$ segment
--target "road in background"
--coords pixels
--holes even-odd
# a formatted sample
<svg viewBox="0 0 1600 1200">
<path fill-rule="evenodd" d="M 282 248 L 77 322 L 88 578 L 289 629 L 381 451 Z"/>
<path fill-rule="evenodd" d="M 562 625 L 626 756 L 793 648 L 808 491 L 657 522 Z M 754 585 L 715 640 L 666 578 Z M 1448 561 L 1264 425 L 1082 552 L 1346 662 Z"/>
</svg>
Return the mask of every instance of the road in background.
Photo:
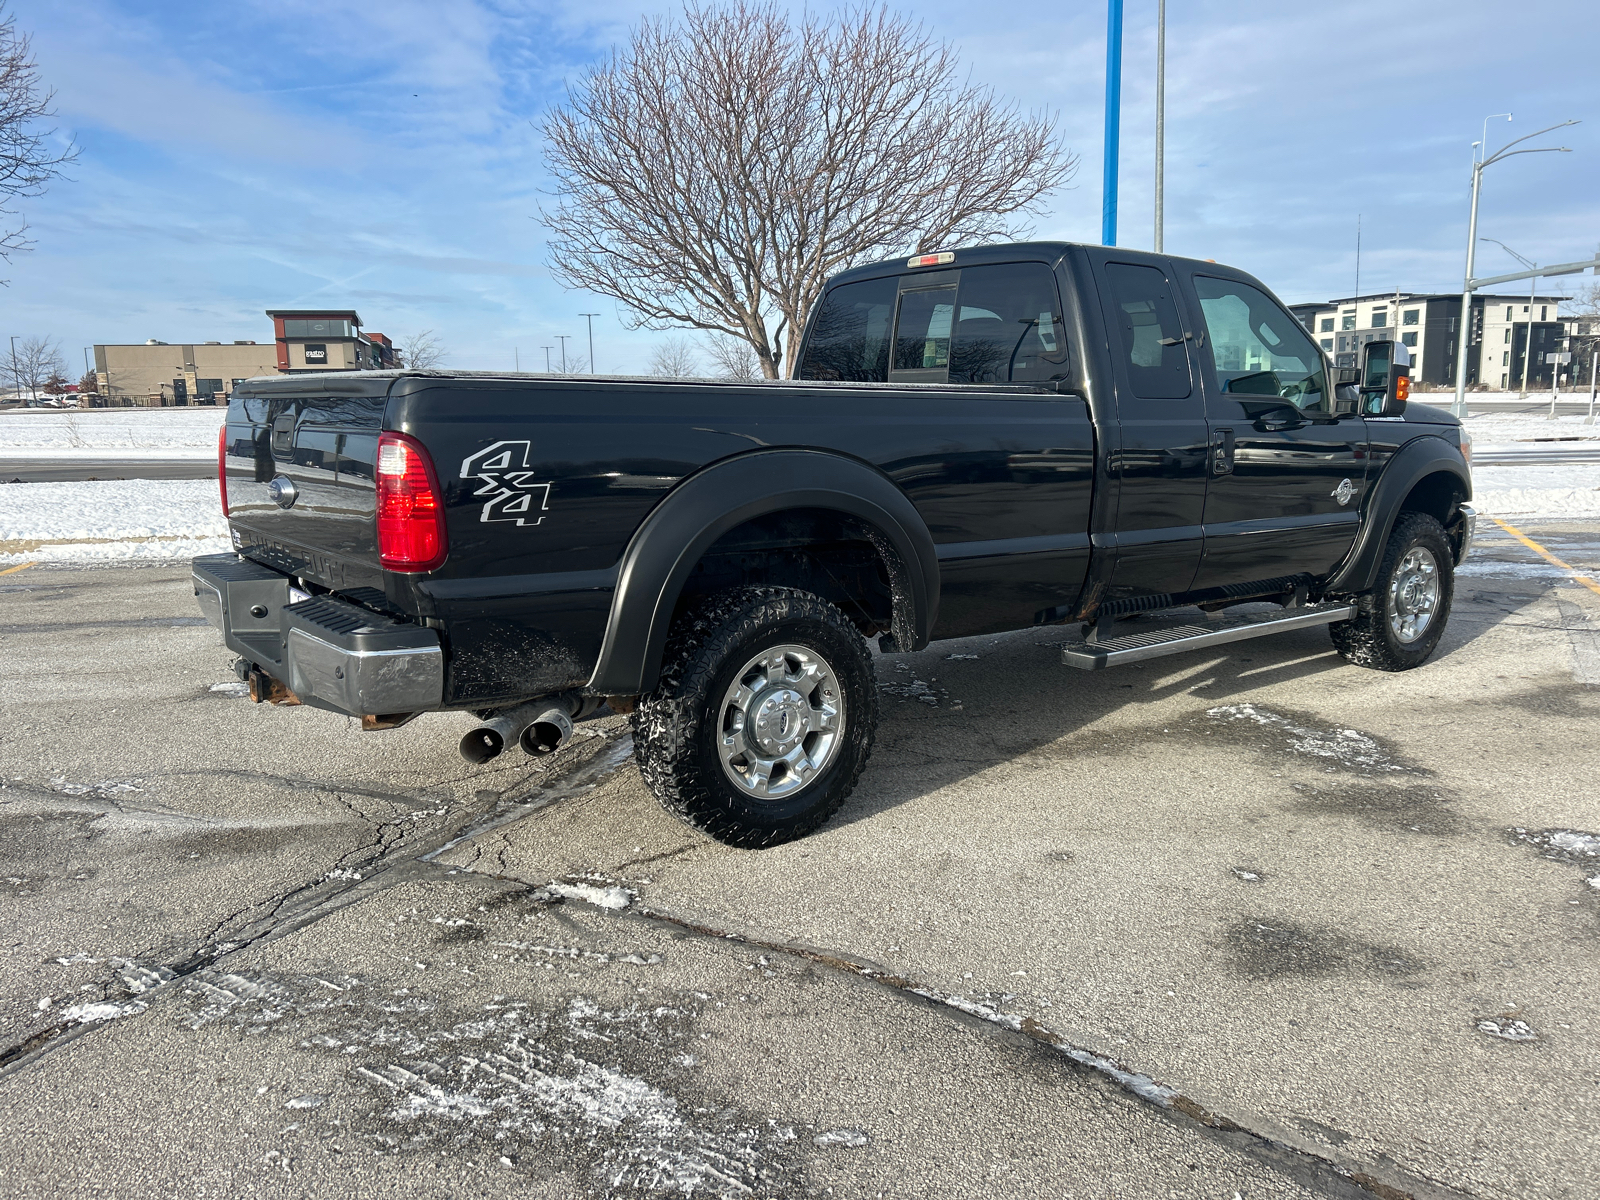
<svg viewBox="0 0 1600 1200">
<path fill-rule="evenodd" d="M 189 458 L 169 460 L 153 459 L 124 460 L 71 458 L 53 459 L 9 459 L 0 454 L 0 482 L 62 482 L 129 479 L 216 479 L 217 467 L 214 460 Z"/>
</svg>

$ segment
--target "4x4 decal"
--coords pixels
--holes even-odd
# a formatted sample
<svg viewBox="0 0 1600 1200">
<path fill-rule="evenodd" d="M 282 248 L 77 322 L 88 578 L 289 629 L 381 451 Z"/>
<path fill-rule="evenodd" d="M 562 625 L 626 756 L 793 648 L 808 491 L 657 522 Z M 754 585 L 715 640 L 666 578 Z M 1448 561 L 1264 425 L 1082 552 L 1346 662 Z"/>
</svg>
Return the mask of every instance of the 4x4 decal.
<svg viewBox="0 0 1600 1200">
<path fill-rule="evenodd" d="M 531 444 L 528 440 L 503 440 L 495 443 L 463 460 L 459 476 L 464 480 L 482 481 L 471 495 L 484 498 L 480 522 L 513 522 L 519 525 L 539 525 L 548 506 L 551 483 L 530 482 L 535 472 L 529 469 Z"/>
</svg>

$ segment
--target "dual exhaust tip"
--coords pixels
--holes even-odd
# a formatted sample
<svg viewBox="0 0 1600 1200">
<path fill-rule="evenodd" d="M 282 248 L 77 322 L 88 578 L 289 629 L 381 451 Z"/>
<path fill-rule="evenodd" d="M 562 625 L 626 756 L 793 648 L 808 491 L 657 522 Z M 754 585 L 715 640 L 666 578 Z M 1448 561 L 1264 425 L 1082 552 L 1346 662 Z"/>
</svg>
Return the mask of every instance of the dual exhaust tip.
<svg viewBox="0 0 1600 1200">
<path fill-rule="evenodd" d="M 551 754 L 573 735 L 573 716 L 578 710 L 577 698 L 563 698 L 554 702 L 544 701 L 511 709 L 470 729 L 460 742 L 460 754 L 471 763 L 483 764 L 497 757 L 510 745 L 517 744 L 532 757 Z"/>
</svg>

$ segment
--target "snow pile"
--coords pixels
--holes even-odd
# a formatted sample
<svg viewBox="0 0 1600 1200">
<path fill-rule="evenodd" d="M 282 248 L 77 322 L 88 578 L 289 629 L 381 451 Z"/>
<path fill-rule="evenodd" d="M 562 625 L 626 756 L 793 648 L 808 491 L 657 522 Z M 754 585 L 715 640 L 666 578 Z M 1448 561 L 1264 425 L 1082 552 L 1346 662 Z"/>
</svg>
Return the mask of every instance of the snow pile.
<svg viewBox="0 0 1600 1200">
<path fill-rule="evenodd" d="M 1585 519 L 1600 517 L 1600 462 L 1586 464 L 1482 466 L 1473 468 L 1473 504 L 1482 513 L 1493 516 Z"/>
<path fill-rule="evenodd" d="M 63 561 L 190 558 L 197 555 L 226 552 L 230 548 L 227 524 L 221 513 L 217 484 L 207 480 L 126 480 L 0 485 L 0 563 L 40 560 Z"/>
<path fill-rule="evenodd" d="M 25 410 L 0 416 L 0 459 L 44 458 L 205 458 L 216 453 L 217 431 L 228 411 L 223 407 L 172 408 L 45 411 Z"/>
<path fill-rule="evenodd" d="M 1506 414 L 1492 413 L 1468 417 L 1463 424 L 1473 438 L 1474 450 L 1527 450 L 1549 448 L 1585 449 L 1594 447 L 1585 444 L 1600 441 L 1600 425 L 1586 425 L 1584 415 L 1562 414 L 1552 421 L 1542 414 Z"/>
</svg>

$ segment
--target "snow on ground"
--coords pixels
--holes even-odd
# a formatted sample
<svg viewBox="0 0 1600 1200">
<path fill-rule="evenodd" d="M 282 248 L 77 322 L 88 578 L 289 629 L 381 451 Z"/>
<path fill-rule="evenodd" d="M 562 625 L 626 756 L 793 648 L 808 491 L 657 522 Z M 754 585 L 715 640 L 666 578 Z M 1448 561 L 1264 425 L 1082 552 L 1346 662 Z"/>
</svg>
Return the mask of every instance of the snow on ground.
<svg viewBox="0 0 1600 1200">
<path fill-rule="evenodd" d="M 1529 451 L 1547 448 L 1554 450 L 1587 448 L 1582 443 L 1600 441 L 1600 424 L 1592 425 L 1585 424 L 1585 415 L 1563 414 L 1552 420 L 1540 413 L 1518 414 L 1491 413 L 1468 417 L 1464 423 L 1473 438 L 1475 452 L 1488 449 Z"/>
<path fill-rule="evenodd" d="M 1507 519 L 1536 517 L 1577 519 L 1600 518 L 1600 462 L 1554 465 L 1479 466 L 1473 468 L 1473 504 L 1482 513 Z"/>
<path fill-rule="evenodd" d="M 0 485 L 0 564 L 39 560 L 54 561 L 187 558 L 202 554 L 221 553 L 230 549 L 226 522 L 221 513 L 217 484 L 209 480 L 130 480 Z"/>
<path fill-rule="evenodd" d="M 185 407 L 60 411 L 22 410 L 0 415 L 0 458 L 15 460 L 29 458 L 205 458 L 216 454 L 217 430 L 227 413 L 224 407 Z"/>
</svg>

